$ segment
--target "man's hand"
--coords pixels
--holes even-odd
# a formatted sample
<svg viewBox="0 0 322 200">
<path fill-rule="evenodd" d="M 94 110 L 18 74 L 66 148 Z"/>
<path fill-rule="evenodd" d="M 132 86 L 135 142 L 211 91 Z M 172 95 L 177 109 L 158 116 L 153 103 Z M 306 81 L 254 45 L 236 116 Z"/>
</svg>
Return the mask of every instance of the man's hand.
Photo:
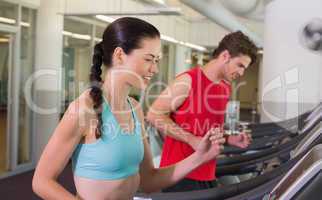
<svg viewBox="0 0 322 200">
<path fill-rule="evenodd" d="M 241 133 L 237 135 L 230 135 L 227 139 L 227 143 L 230 145 L 235 146 L 240 148 L 244 148 L 249 147 L 247 146 L 251 143 L 252 139 L 250 134 L 242 133 Z"/>
</svg>

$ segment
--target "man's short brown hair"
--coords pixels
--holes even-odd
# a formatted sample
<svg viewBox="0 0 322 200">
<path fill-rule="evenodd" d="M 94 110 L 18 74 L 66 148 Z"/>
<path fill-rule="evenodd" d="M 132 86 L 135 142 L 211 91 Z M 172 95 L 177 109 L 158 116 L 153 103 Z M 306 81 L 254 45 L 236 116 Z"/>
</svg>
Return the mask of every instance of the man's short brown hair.
<svg viewBox="0 0 322 200">
<path fill-rule="evenodd" d="M 214 58 L 218 57 L 220 53 L 226 50 L 229 52 L 232 57 L 243 55 L 248 55 L 251 59 L 251 65 L 256 62 L 257 52 L 258 49 L 254 43 L 244 34 L 240 31 L 236 31 L 226 35 L 219 43 L 218 47 L 214 50 L 212 54 Z"/>
</svg>

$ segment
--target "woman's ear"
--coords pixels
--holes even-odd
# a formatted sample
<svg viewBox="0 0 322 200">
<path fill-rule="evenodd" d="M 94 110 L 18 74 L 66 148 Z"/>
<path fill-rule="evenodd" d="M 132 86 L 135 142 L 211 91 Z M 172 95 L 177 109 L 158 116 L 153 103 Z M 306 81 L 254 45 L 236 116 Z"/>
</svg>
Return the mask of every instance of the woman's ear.
<svg viewBox="0 0 322 200">
<path fill-rule="evenodd" d="M 123 65 L 126 53 L 125 55 L 125 53 L 121 47 L 116 47 L 114 50 L 112 58 L 113 64 L 114 66 L 118 66 Z"/>
</svg>

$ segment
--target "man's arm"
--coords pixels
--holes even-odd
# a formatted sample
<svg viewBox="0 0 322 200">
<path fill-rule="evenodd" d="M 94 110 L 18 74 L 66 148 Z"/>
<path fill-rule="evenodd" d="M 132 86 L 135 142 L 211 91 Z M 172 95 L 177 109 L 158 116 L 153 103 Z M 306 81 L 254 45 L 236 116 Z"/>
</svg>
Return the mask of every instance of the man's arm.
<svg viewBox="0 0 322 200">
<path fill-rule="evenodd" d="M 177 109 L 184 101 L 188 97 L 191 87 L 191 81 L 192 83 L 191 77 L 187 74 L 183 74 L 175 79 L 175 81 L 164 90 L 154 102 L 150 108 L 147 115 L 147 120 L 152 124 L 160 131 L 164 134 L 174 138 L 178 140 L 188 144 L 195 149 L 199 143 L 201 137 L 194 136 L 194 135 L 186 131 L 176 124 L 170 117 L 170 113 L 176 111 Z"/>
</svg>

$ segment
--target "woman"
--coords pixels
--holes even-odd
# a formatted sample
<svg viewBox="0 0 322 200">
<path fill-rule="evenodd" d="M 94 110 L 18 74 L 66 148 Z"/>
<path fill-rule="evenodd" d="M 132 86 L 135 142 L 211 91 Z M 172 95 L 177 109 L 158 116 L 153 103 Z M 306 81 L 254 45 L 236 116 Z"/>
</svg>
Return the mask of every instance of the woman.
<svg viewBox="0 0 322 200">
<path fill-rule="evenodd" d="M 90 75 L 91 87 L 71 103 L 44 150 L 35 172 L 33 180 L 33 190 L 44 199 L 75 199 L 98 200 L 109 199 L 113 200 L 122 199 L 132 199 L 138 188 L 145 192 L 152 192 L 171 185 L 183 178 L 186 174 L 203 163 L 211 160 L 219 154 L 225 139 L 214 130 L 210 130 L 200 144 L 197 151 L 189 157 L 175 165 L 159 169 L 153 167 L 152 158 L 144 130 L 144 118 L 142 110 L 138 102 L 128 97 L 131 87 L 145 89 L 153 75 L 158 72 L 157 65 L 161 48 L 160 33 L 155 27 L 148 23 L 139 19 L 126 17 L 116 20 L 107 27 L 103 35 L 103 41 L 95 46 L 93 58 L 93 64 Z M 57 177 L 72 157 L 75 186 L 77 190 L 77 197 L 70 193 L 55 181 Z M 101 78 L 101 64 L 107 67 L 104 82 Z"/>
</svg>

